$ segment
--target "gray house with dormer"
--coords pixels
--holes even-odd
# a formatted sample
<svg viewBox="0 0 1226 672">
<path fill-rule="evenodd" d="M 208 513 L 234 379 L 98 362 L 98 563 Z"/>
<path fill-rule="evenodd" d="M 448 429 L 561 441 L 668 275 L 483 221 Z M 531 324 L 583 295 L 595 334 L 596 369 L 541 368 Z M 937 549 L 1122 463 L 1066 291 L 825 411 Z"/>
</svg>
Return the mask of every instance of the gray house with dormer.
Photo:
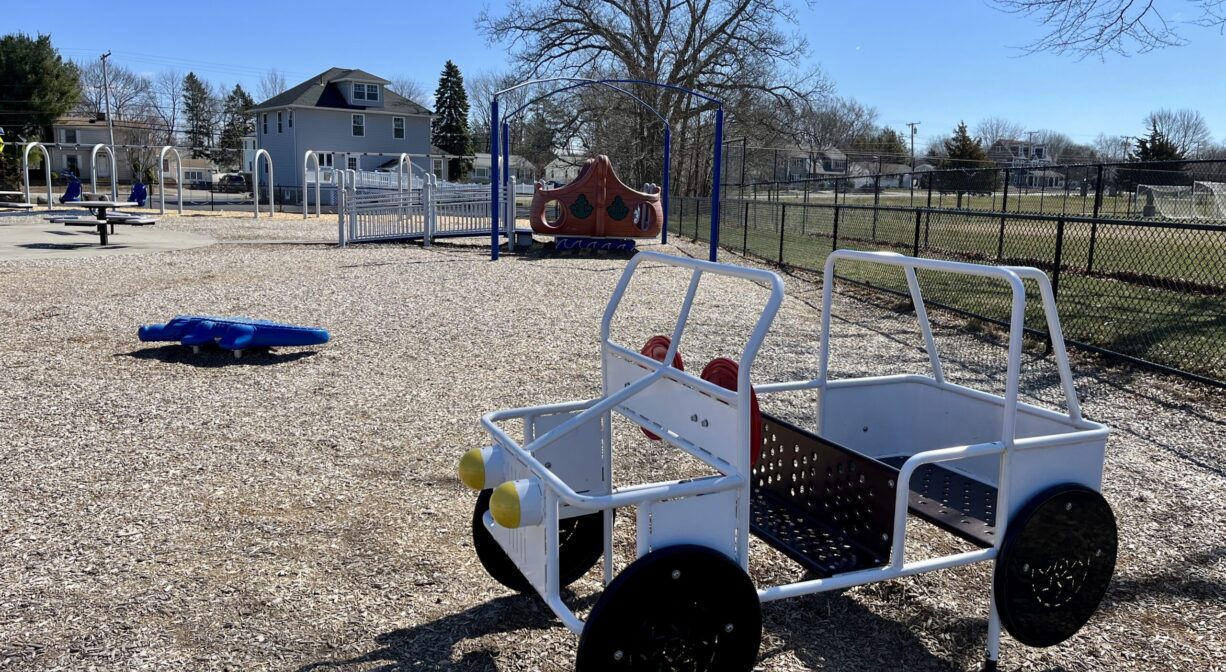
<svg viewBox="0 0 1226 672">
<path fill-rule="evenodd" d="M 306 151 L 321 151 L 321 166 L 373 171 L 388 163 L 390 156 L 406 153 L 424 155 L 431 153 L 431 110 L 387 89 L 389 81 L 358 69 L 332 68 L 256 105 L 251 111 L 255 116 L 255 145 L 269 152 L 273 165 L 276 185 L 284 187 L 301 187 Z M 416 166 L 427 172 L 431 169 L 430 160 L 424 157 L 412 159 Z M 261 168 L 262 180 L 268 179 Z"/>
</svg>

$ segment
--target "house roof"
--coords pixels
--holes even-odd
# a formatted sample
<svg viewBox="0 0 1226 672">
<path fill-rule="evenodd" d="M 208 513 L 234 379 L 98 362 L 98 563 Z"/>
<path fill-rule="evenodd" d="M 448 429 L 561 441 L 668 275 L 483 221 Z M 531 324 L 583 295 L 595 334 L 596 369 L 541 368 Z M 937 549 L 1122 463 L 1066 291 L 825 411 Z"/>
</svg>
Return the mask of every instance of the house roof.
<svg viewBox="0 0 1226 672">
<path fill-rule="evenodd" d="M 347 100 L 335 82 L 355 79 L 387 83 L 387 81 L 360 70 L 339 68 L 332 68 L 254 106 L 252 111 L 291 106 L 352 110 L 366 110 L 368 106 L 352 105 Z M 431 111 L 423 106 L 385 88 L 382 107 L 373 106 L 377 109 L 389 112 L 401 112 L 414 115 L 432 115 Z"/>
</svg>

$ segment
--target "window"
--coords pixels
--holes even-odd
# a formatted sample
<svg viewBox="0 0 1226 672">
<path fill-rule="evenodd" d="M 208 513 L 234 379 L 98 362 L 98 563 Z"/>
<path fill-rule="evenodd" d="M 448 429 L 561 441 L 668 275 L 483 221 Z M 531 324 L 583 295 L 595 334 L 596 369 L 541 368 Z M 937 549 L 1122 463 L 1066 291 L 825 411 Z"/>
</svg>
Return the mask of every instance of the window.
<svg viewBox="0 0 1226 672">
<path fill-rule="evenodd" d="M 405 119 L 402 117 L 393 117 L 393 135 L 394 139 L 405 139 Z"/>
<path fill-rule="evenodd" d="M 79 155 L 72 154 L 68 155 L 65 155 L 64 162 L 64 171 L 80 177 L 79 160 L 80 162 Z"/>
<path fill-rule="evenodd" d="M 378 85 L 373 84 L 353 83 L 353 100 L 379 101 L 379 89 Z"/>
<path fill-rule="evenodd" d="M 432 172 L 439 180 L 443 179 L 443 159 L 439 158 L 433 158 L 432 161 Z"/>
<path fill-rule="evenodd" d="M 268 132 L 268 114 L 264 113 L 262 116 L 262 133 L 266 135 Z"/>
<path fill-rule="evenodd" d="M 186 181 L 205 181 L 205 176 L 204 171 L 198 170 L 185 170 L 183 174 Z"/>
<path fill-rule="evenodd" d="M 63 142 L 67 144 L 74 144 L 78 143 L 78 137 L 76 129 L 64 129 L 63 134 Z"/>
<path fill-rule="evenodd" d="M 321 167 L 334 167 L 334 155 L 331 153 L 322 153 L 318 155 L 319 161 Z"/>
<path fill-rule="evenodd" d="M 293 110 L 289 110 L 288 113 L 288 127 L 293 128 L 294 115 Z"/>
<path fill-rule="evenodd" d="M 283 114 L 279 111 L 277 114 L 277 125 L 278 133 L 283 133 Z"/>
<path fill-rule="evenodd" d="M 359 157 L 355 156 L 349 156 L 347 159 L 347 168 L 353 170 L 359 170 Z"/>
<path fill-rule="evenodd" d="M 480 178 L 484 178 L 488 179 L 490 170 L 484 167 L 474 168 L 474 177 Z"/>
<path fill-rule="evenodd" d="M 352 135 L 356 137 L 363 137 L 365 133 L 364 115 L 360 114 L 352 114 Z"/>
</svg>

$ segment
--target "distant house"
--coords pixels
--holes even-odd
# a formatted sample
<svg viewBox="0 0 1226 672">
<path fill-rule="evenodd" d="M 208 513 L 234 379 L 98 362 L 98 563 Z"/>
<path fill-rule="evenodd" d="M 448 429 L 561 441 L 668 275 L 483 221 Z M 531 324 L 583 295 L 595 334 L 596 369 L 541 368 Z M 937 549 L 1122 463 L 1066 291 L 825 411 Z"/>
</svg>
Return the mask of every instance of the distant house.
<svg viewBox="0 0 1226 672">
<path fill-rule="evenodd" d="M 823 150 L 813 151 L 798 149 L 786 151 L 786 166 L 774 168 L 777 172 L 782 172 L 782 175 L 776 175 L 776 180 L 793 181 L 818 178 L 841 176 L 846 174 L 848 170 L 848 160 L 846 154 L 836 148 L 828 148 Z"/>
<path fill-rule="evenodd" d="M 1009 185 L 1014 186 L 1053 188 L 1064 188 L 1064 175 L 1048 169 L 1054 162 L 1043 144 L 1012 140 L 999 140 L 994 142 L 988 153 L 989 158 L 994 161 L 999 168 L 1009 169 Z"/>
<path fill-rule="evenodd" d="M 567 152 L 559 155 L 545 167 L 543 179 L 546 181 L 564 184 L 571 182 L 577 177 L 582 166 L 588 157 L 584 154 L 573 152 Z"/>
<path fill-rule="evenodd" d="M 219 168 L 210 160 L 202 158 L 192 158 L 184 156 L 182 160 L 183 179 L 185 185 L 206 183 L 211 184 L 217 181 L 220 174 Z M 168 181 L 173 179 L 174 161 L 168 158 L 164 163 L 165 174 Z"/>
<path fill-rule="evenodd" d="M 880 188 L 911 188 L 914 176 L 910 165 L 891 163 L 864 162 L 854 162 L 847 173 L 853 176 L 852 183 L 854 188 L 863 188 L 872 187 L 877 180 L 876 175 L 880 175 L 879 182 Z"/>
<path fill-rule="evenodd" d="M 87 181 L 91 174 L 90 156 L 93 146 L 100 143 L 109 145 L 109 133 L 106 121 L 98 121 L 92 117 L 66 116 L 55 120 L 52 125 L 52 142 L 62 146 L 51 148 L 52 170 L 59 172 L 70 172 Z M 132 177 L 132 170 L 122 151 L 116 151 L 116 168 L 119 181 L 129 181 Z M 110 178 L 110 161 L 103 152 L 99 152 L 98 179 Z"/>
<path fill-rule="evenodd" d="M 387 89 L 388 80 L 358 69 L 332 68 L 256 105 L 252 110 L 256 117 L 256 146 L 268 151 L 273 163 L 276 183 L 281 186 L 300 186 L 307 150 L 319 151 L 321 166 L 375 171 L 388 162 L 388 157 L 404 153 L 421 155 L 410 160 L 421 170 L 432 170 L 429 161 L 432 111 Z"/>
<path fill-rule="evenodd" d="M 513 175 L 519 184 L 531 184 L 537 177 L 537 168 L 530 162 L 521 156 L 512 154 L 510 160 Z M 476 153 L 469 181 L 487 184 L 490 180 L 491 161 L 489 153 Z"/>
<path fill-rule="evenodd" d="M 254 158 L 257 147 L 257 136 L 253 133 L 246 136 L 242 139 L 243 147 L 241 167 L 241 172 L 246 173 L 251 173 L 253 169 Z"/>
</svg>

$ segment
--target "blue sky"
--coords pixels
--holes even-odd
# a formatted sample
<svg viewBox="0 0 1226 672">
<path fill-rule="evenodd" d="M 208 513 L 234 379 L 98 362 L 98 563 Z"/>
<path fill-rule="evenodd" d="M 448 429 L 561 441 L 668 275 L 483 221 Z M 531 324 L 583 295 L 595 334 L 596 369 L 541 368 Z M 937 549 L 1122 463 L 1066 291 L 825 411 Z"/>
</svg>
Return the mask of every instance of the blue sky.
<svg viewBox="0 0 1226 672">
<path fill-rule="evenodd" d="M 1220 82 L 1226 59 L 1226 38 L 1215 31 L 1188 27 L 1191 45 L 1132 57 L 1109 56 L 1105 60 L 1022 54 L 1016 47 L 1030 41 L 1040 30 L 1023 17 L 1002 13 L 981 0 L 855 2 L 819 0 L 810 6 L 798 3 L 798 25 L 789 28 L 808 36 L 812 61 L 823 66 L 841 93 L 878 108 L 881 122 L 904 132 L 906 121 L 920 121 L 916 150 L 932 137 L 949 132 L 961 118 L 971 126 L 986 116 L 1003 116 L 1023 124 L 1027 130 L 1047 128 L 1063 131 L 1079 142 L 1090 142 L 1098 133 L 1140 135 L 1144 114 L 1159 107 L 1198 109 L 1204 115 L 1216 139 L 1226 141 L 1226 89 Z M 270 68 L 282 70 L 292 85 L 331 66 L 358 67 L 386 77 L 407 74 L 433 89 L 443 62 L 452 58 L 465 73 L 504 69 L 508 58 L 505 47 L 487 45 L 472 24 L 484 3 L 473 0 L 381 3 L 378 12 L 347 12 L 344 2 L 255 3 L 249 2 L 161 3 L 151 12 L 149 3 L 59 1 L 54 11 L 7 13 L 4 32 L 47 33 L 68 58 L 96 58 L 102 51 L 113 50 L 113 61 L 142 73 L 170 67 L 194 71 L 212 81 L 253 87 L 260 74 Z"/>
</svg>

